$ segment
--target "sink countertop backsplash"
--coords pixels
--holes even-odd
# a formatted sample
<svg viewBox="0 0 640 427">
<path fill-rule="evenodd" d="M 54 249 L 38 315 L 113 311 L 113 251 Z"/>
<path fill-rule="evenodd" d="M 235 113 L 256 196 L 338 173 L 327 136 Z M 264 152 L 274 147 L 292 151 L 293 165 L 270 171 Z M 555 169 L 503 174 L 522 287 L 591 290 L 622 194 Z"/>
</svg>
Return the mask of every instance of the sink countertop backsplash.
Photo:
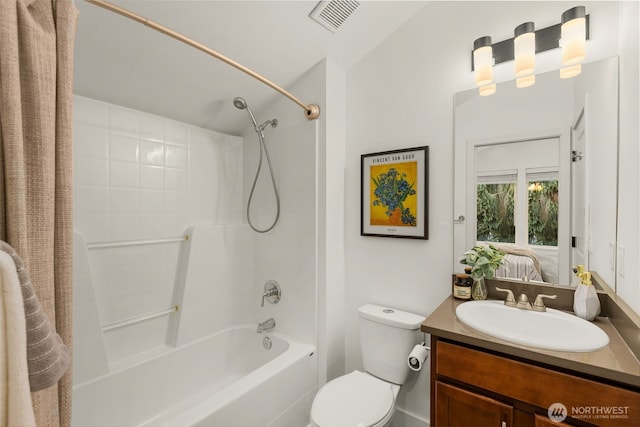
<svg viewBox="0 0 640 427">
<path fill-rule="evenodd" d="M 636 358 L 640 361 L 640 315 L 637 313 L 620 298 L 611 289 L 597 274 L 593 273 L 593 279 L 598 289 L 598 296 L 600 300 L 601 310 L 599 317 L 607 318 L 615 328 Z M 558 298 L 554 300 L 545 298 L 544 304 L 548 307 L 573 313 L 573 300 L 575 288 L 514 281 L 492 279 L 486 281 L 490 299 L 504 300 L 504 292 L 495 291 L 495 287 L 510 288 L 513 292 L 516 300 L 521 293 L 526 293 L 532 302 L 537 294 L 556 294 Z"/>
<path fill-rule="evenodd" d="M 636 344 L 640 329 L 635 323 L 636 319 L 623 319 L 635 313 L 627 313 L 624 306 L 621 310 L 616 301 L 605 301 L 601 315 L 593 323 L 602 329 L 609 337 L 610 341 L 609 345 L 599 350 L 588 352 L 567 352 L 544 350 L 512 343 L 488 336 L 469 327 L 456 318 L 455 312 L 456 307 L 464 302 L 449 296 L 422 324 L 421 331 L 443 338 L 457 341 L 489 350 L 589 375 L 632 386 L 636 388 L 640 387 L 640 360 L 619 330 L 618 322 L 627 328 L 627 334 L 630 338 L 635 333 Z M 531 300 L 539 293 L 557 293 L 558 299 L 545 301 L 549 307 L 566 311 L 572 311 L 573 299 L 573 288 L 557 288 L 550 292 L 550 287 L 524 283 L 488 280 L 487 286 L 489 290 L 489 299 L 504 300 L 504 293 L 495 291 L 495 286 L 504 287 L 509 284 L 517 298 L 520 293 L 526 293 Z M 610 294 L 600 294 L 601 300 L 609 298 Z"/>
</svg>

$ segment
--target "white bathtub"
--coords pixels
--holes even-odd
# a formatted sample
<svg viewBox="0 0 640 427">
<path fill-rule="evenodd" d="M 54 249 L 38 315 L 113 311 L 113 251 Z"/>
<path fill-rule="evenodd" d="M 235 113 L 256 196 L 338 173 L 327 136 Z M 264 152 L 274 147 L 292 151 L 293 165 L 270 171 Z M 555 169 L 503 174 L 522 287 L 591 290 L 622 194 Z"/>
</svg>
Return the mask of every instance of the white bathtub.
<svg viewBox="0 0 640 427">
<path fill-rule="evenodd" d="M 75 386 L 73 392 L 73 426 L 209 426 L 240 427 L 276 425 L 305 424 L 308 419 L 308 407 L 317 388 L 317 359 L 315 346 L 298 342 L 278 333 L 255 333 L 255 325 L 245 325 L 230 328 L 182 347 L 176 348 L 137 364 Z M 271 350 L 264 349 L 262 341 L 267 335 L 273 342 Z"/>
</svg>

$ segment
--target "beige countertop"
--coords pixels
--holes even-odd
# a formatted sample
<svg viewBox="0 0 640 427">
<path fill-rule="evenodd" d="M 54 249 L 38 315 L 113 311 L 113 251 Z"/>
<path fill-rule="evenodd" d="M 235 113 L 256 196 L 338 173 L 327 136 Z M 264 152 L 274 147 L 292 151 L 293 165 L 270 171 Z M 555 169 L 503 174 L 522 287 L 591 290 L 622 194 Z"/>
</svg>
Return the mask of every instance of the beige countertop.
<svg viewBox="0 0 640 427">
<path fill-rule="evenodd" d="M 459 321 L 455 314 L 456 307 L 465 301 L 457 300 L 450 296 L 422 323 L 421 331 L 438 337 L 460 342 L 466 344 L 539 363 L 609 380 L 638 389 L 640 385 L 640 363 L 615 328 L 607 318 L 598 317 L 593 323 L 602 329 L 609 336 L 610 344 L 600 350 L 589 352 L 564 352 L 539 349 L 515 344 L 486 335 L 471 328 Z"/>
</svg>

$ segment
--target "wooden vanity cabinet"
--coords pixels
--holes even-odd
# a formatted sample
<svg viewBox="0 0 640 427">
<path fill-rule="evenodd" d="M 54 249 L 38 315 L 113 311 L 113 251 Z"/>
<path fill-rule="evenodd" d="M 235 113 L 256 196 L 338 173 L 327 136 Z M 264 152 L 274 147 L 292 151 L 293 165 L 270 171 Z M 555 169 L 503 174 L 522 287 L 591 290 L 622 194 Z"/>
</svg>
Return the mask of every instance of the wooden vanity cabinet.
<svg viewBox="0 0 640 427">
<path fill-rule="evenodd" d="M 444 340 L 432 335 L 431 346 L 431 421 L 432 427 L 510 427 L 615 426 L 640 426 L 640 392 L 614 386 L 533 364 L 507 356 L 499 355 L 451 341 Z M 582 415 L 571 418 L 571 409 L 586 407 L 611 408 L 624 408 L 624 418 L 589 417 Z M 562 422 L 554 422 L 547 417 L 548 407 L 555 403 L 562 403 L 567 408 L 569 417 Z"/>
<path fill-rule="evenodd" d="M 496 400 L 481 395 L 437 380 L 435 385 L 436 405 L 436 426 L 499 426 L 506 427 L 512 425 L 513 411 L 513 407 Z"/>
</svg>

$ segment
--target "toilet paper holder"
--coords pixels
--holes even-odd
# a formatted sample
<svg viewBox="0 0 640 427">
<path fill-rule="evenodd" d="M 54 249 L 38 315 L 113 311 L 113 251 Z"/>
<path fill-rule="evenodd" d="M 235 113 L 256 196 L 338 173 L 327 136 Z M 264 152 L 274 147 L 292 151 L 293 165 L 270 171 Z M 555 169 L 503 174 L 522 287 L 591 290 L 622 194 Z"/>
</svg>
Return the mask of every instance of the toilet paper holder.
<svg viewBox="0 0 640 427">
<path fill-rule="evenodd" d="M 419 344 L 415 345 L 413 349 L 409 355 L 407 359 L 407 363 L 410 369 L 414 371 L 420 371 L 424 363 L 428 357 L 431 348 L 425 345 L 424 341 Z"/>
</svg>

